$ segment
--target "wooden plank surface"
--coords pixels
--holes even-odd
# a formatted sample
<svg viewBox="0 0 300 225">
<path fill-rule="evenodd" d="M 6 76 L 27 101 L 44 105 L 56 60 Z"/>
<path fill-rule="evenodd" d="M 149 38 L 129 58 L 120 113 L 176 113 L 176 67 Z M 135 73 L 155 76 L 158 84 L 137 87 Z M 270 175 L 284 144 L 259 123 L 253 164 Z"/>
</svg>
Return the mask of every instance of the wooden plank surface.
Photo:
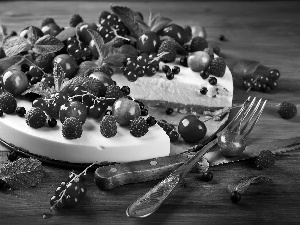
<svg viewBox="0 0 300 225">
<path fill-rule="evenodd" d="M 127 218 L 125 212 L 128 205 L 155 185 L 158 181 L 151 181 L 146 183 L 125 185 L 108 191 L 101 190 L 93 183 L 93 171 L 89 172 L 87 180 L 88 194 L 76 209 L 59 211 L 51 218 L 46 220 L 41 218 L 49 206 L 49 200 L 59 183 L 67 178 L 70 169 L 59 168 L 48 165 L 44 165 L 47 175 L 43 181 L 38 187 L 10 192 L 0 193 L 0 210 L 1 224 L 140 224 L 208 224 L 251 223 L 268 224 L 272 223 L 281 224 L 295 224 L 300 222 L 300 191 L 299 187 L 300 151 L 297 150 L 286 156 L 276 156 L 276 164 L 267 171 L 260 171 L 254 168 L 251 161 L 242 162 L 214 167 L 210 169 L 214 173 L 214 178 L 209 184 L 199 180 L 197 175 L 191 173 L 187 179 L 188 187 L 178 189 L 155 214 L 143 219 Z M 287 100 L 294 102 L 300 111 L 300 41 L 300 2 L 295 1 L 255 2 L 188 2 L 183 1 L 174 3 L 169 2 L 163 3 L 152 2 L 142 3 L 135 2 L 125 4 L 142 13 L 148 18 L 149 9 L 171 18 L 179 24 L 200 24 L 206 28 L 209 42 L 214 42 L 220 46 L 222 54 L 229 63 L 240 58 L 255 60 L 269 67 L 278 69 L 282 75 L 279 81 L 279 88 L 271 93 L 251 92 L 246 94 L 239 82 L 235 79 L 234 104 L 238 104 L 244 101 L 249 94 L 268 99 L 267 107 L 249 140 L 254 141 L 261 141 L 295 137 L 300 134 L 300 115 L 291 120 L 284 120 L 279 117 L 276 111 L 278 106 L 282 101 Z M 15 30 L 19 32 L 22 28 L 31 25 L 40 26 L 42 19 L 46 17 L 54 17 L 57 23 L 62 26 L 67 26 L 71 14 L 78 13 L 88 22 L 96 22 L 100 11 L 109 9 L 109 2 L 37 2 L 0 2 L 0 13 L 1 23 L 8 27 L 8 32 Z M 236 205 L 231 203 L 227 189 L 227 185 L 236 178 L 250 174 L 262 174 L 273 180 L 263 185 L 252 185 L 243 196 L 241 202 Z M 0 163 L 6 160 L 6 152 L 0 152 Z M 226 35 L 227 41 L 219 41 L 220 34 Z"/>
</svg>

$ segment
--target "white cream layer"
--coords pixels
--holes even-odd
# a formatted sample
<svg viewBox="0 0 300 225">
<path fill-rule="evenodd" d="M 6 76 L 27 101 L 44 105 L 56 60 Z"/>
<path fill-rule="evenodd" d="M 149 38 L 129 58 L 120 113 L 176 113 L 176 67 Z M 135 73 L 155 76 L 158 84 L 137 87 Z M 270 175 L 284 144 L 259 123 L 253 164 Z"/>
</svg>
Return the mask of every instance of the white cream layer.
<svg viewBox="0 0 300 225">
<path fill-rule="evenodd" d="M 4 114 L 0 119 L 0 138 L 5 141 L 35 154 L 53 159 L 75 163 L 112 162 L 125 162 L 142 160 L 166 156 L 170 155 L 170 141 L 164 130 L 157 125 L 149 128 L 149 132 L 144 137 L 136 138 L 130 134 L 128 127 L 122 127 L 118 126 L 118 131 L 116 136 L 111 138 L 105 138 L 100 132 L 100 127 L 99 122 L 93 119 L 88 119 L 83 126 L 83 132 L 81 138 L 69 140 L 63 137 L 61 128 L 62 124 L 58 121 L 57 127 L 52 128 L 47 125 L 43 128 L 37 129 L 32 128 L 26 124 L 25 118 L 21 118 L 15 114 L 11 115 Z M 23 100 L 18 100 L 18 106 L 24 106 L 27 111 L 31 108 L 31 103 Z"/>
</svg>

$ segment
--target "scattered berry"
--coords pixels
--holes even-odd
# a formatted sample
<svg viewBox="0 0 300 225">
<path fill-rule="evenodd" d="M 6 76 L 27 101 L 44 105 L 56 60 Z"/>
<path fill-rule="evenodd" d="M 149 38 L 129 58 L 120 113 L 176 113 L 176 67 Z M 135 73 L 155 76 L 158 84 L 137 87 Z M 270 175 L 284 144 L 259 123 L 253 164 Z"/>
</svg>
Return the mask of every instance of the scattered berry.
<svg viewBox="0 0 300 225">
<path fill-rule="evenodd" d="M 62 125 L 62 133 L 65 138 L 70 139 L 76 139 L 81 137 L 83 131 L 82 126 L 82 124 L 79 119 L 78 119 L 74 117 L 66 118 Z"/>
<path fill-rule="evenodd" d="M 156 120 L 153 116 L 148 116 L 146 120 L 147 123 L 149 127 L 150 127 L 155 125 L 157 121 Z"/>
<path fill-rule="evenodd" d="M 237 203 L 241 200 L 241 194 L 237 191 L 233 191 L 230 196 L 231 201 L 236 204 Z"/>
<path fill-rule="evenodd" d="M 169 135 L 170 141 L 170 142 L 174 142 L 178 140 L 179 136 L 179 133 L 175 130 L 174 129 L 167 133 L 168 137 Z"/>
<path fill-rule="evenodd" d="M 257 157 L 255 161 L 255 165 L 260 169 L 265 170 L 263 169 L 267 169 L 275 163 L 275 157 L 273 153 L 271 151 L 267 150 L 262 150 L 258 156 Z"/>
<path fill-rule="evenodd" d="M 162 66 L 162 71 L 166 74 L 170 72 L 171 70 L 169 66 L 165 64 L 165 65 Z"/>
<path fill-rule="evenodd" d="M 141 108 L 141 116 L 147 116 L 148 114 L 148 109 L 147 108 L 143 108 L 142 110 Z"/>
<path fill-rule="evenodd" d="M 26 109 L 23 107 L 17 107 L 16 110 L 17 115 L 21 117 L 25 116 L 26 112 Z"/>
<path fill-rule="evenodd" d="M 226 37 L 224 35 L 220 35 L 219 38 L 220 41 L 226 41 Z"/>
<path fill-rule="evenodd" d="M 206 79 L 209 77 L 209 74 L 207 70 L 203 70 L 200 72 L 200 76 L 203 77 L 201 78 L 205 80 Z"/>
<path fill-rule="evenodd" d="M 117 123 L 116 118 L 112 115 L 105 115 L 101 121 L 100 124 L 100 131 L 103 136 L 109 138 L 115 136 L 117 133 Z"/>
<path fill-rule="evenodd" d="M 135 137 L 141 137 L 145 135 L 148 131 L 148 125 L 146 121 L 143 117 L 140 116 L 132 121 L 131 120 L 130 127 L 130 133 Z"/>
<path fill-rule="evenodd" d="M 54 118 L 50 118 L 49 120 L 48 118 L 48 123 L 49 127 L 55 127 L 57 124 L 57 120 Z"/>
<path fill-rule="evenodd" d="M 172 69 L 173 74 L 175 74 L 175 75 L 180 73 L 180 67 L 176 66 L 175 65 Z"/>
<path fill-rule="evenodd" d="M 297 108 L 293 103 L 286 101 L 285 101 L 281 103 L 278 110 L 278 114 L 284 119 L 290 119 L 294 118 L 297 114 Z"/>
<path fill-rule="evenodd" d="M 203 87 L 200 89 L 200 93 L 204 95 L 206 95 L 206 94 L 208 91 L 209 90 L 205 87 Z"/>
<path fill-rule="evenodd" d="M 31 127 L 36 129 L 39 128 L 43 127 L 47 119 L 47 117 L 44 111 L 41 109 L 37 107 L 32 107 L 26 114 L 25 116 L 27 125 L 29 125 Z"/>
<path fill-rule="evenodd" d="M 169 72 L 171 73 L 167 73 L 166 76 L 167 79 L 170 80 L 174 79 L 175 76 L 173 72 Z"/>
<path fill-rule="evenodd" d="M 121 88 L 121 92 L 122 91 L 124 95 L 129 95 L 130 93 L 130 88 L 128 86 L 124 86 Z"/>
<path fill-rule="evenodd" d="M 174 112 L 173 108 L 167 108 L 166 110 L 166 114 L 169 115 L 170 115 Z"/>
<path fill-rule="evenodd" d="M 215 77 L 209 77 L 209 79 L 208 80 L 211 85 L 216 85 L 217 83 L 217 78 Z"/>
<path fill-rule="evenodd" d="M 210 172 L 204 172 L 201 177 L 202 180 L 206 182 L 208 182 L 212 180 L 213 178 L 213 174 Z"/>
</svg>

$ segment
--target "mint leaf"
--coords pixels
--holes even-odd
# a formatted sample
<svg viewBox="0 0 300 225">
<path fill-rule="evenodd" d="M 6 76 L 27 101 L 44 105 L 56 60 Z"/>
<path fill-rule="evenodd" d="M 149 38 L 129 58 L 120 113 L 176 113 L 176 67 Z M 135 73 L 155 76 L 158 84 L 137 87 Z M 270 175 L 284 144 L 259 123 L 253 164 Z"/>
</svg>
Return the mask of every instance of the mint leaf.
<svg viewBox="0 0 300 225">
<path fill-rule="evenodd" d="M 65 29 L 59 33 L 56 37 L 58 40 L 63 41 L 67 40 L 70 37 L 72 37 L 76 35 L 76 28 L 74 27 L 69 27 Z"/>
<path fill-rule="evenodd" d="M 111 9 L 113 12 L 115 14 L 120 18 L 127 27 L 133 37 L 137 38 L 147 31 L 148 31 L 151 29 L 147 26 L 141 26 L 141 24 L 137 21 L 139 20 L 140 21 L 141 19 L 139 15 L 128 7 L 120 6 L 115 6 L 111 5 Z"/>
<path fill-rule="evenodd" d="M 56 52 L 62 49 L 64 46 L 63 42 L 54 37 L 50 35 L 44 35 L 44 36 L 38 39 L 35 43 L 32 49 L 35 53 L 39 54 L 43 54 L 52 53 Z"/>
<path fill-rule="evenodd" d="M 109 66 L 116 67 L 123 67 L 124 65 L 123 63 L 125 62 L 126 58 L 124 54 L 116 53 L 113 54 L 109 56 L 104 59 L 104 63 L 108 64 Z"/>
<path fill-rule="evenodd" d="M 3 40 L 3 44 L 2 47 L 6 55 L 6 56 L 10 57 L 11 56 L 18 55 L 19 53 L 27 51 L 31 49 L 31 46 L 28 41 L 24 38 L 20 36 L 9 36 L 11 37 L 7 37 Z"/>
<path fill-rule="evenodd" d="M 28 29 L 27 33 L 28 37 L 27 40 L 32 44 L 34 44 L 38 39 L 38 37 L 37 32 L 35 28 L 32 27 L 34 26 L 30 26 Z"/>
<path fill-rule="evenodd" d="M 25 95 L 29 93 L 34 93 L 40 95 L 44 97 L 45 97 L 57 92 L 56 91 L 54 87 L 52 87 L 50 88 L 46 82 L 41 81 L 37 83 L 30 87 L 21 94 L 21 95 Z"/>
<path fill-rule="evenodd" d="M 18 188 L 25 188 L 35 186 L 37 186 L 45 176 L 45 171 L 43 170 L 41 162 L 39 160 L 31 158 L 21 158 L 13 162 L 11 162 L 0 168 L 0 179 L 7 183 L 10 187 L 17 189 Z"/>
<path fill-rule="evenodd" d="M 22 60 L 22 56 L 16 55 L 17 56 L 7 57 L 0 59 L 0 74 L 2 74 L 9 68 L 15 64 L 21 61 Z"/>
<path fill-rule="evenodd" d="M 156 32 L 164 28 L 169 25 L 172 21 L 171 19 L 164 17 L 163 17 L 159 14 L 154 14 L 151 10 L 150 13 L 149 18 L 148 25 L 152 31 Z"/>
<path fill-rule="evenodd" d="M 103 39 L 98 32 L 90 29 L 87 30 L 88 32 L 91 36 L 95 43 L 95 45 L 99 54 L 100 56 L 101 54 L 101 49 L 104 44 L 104 40 Z"/>
</svg>

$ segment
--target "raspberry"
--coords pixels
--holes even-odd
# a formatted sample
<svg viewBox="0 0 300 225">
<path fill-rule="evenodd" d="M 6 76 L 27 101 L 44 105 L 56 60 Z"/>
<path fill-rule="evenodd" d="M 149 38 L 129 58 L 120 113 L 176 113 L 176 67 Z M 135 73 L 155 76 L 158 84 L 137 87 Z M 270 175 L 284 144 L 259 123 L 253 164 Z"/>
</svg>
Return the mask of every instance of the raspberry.
<svg viewBox="0 0 300 225">
<path fill-rule="evenodd" d="M 75 14 L 71 16 L 69 22 L 70 27 L 76 27 L 79 23 L 83 22 L 83 21 L 82 17 L 78 14 Z"/>
<path fill-rule="evenodd" d="M 116 118 L 112 115 L 105 115 L 101 121 L 100 124 L 100 131 L 103 136 L 107 138 L 115 136 L 117 132 L 117 124 Z"/>
<path fill-rule="evenodd" d="M 262 150 L 255 160 L 255 164 L 258 168 L 264 170 L 262 169 L 267 169 L 275 163 L 275 157 L 274 155 L 271 151 L 267 150 Z"/>
<path fill-rule="evenodd" d="M 145 135 L 148 131 L 148 126 L 146 121 L 143 117 L 139 117 L 135 119 L 130 123 L 130 133 L 135 137 L 141 137 Z"/>
<path fill-rule="evenodd" d="M 36 129 L 39 128 L 43 127 L 46 121 L 47 121 L 47 117 L 44 111 L 42 110 L 38 107 L 32 107 L 26 114 L 25 116 L 27 125 L 29 125 L 31 127 Z"/>
<path fill-rule="evenodd" d="M 177 54 L 176 49 L 176 47 L 173 41 L 169 40 L 164 40 L 161 44 L 159 48 L 158 53 L 159 54 L 163 52 L 168 52 L 168 54 L 164 55 L 162 58 L 163 61 L 166 62 L 174 62 L 176 58 Z"/>
<path fill-rule="evenodd" d="M 285 101 L 281 103 L 278 110 L 278 114 L 284 119 L 290 119 L 294 118 L 297 114 L 297 110 L 296 106 L 292 103 L 287 101 Z"/>
<path fill-rule="evenodd" d="M 191 52 L 202 51 L 209 46 L 208 45 L 208 44 L 206 40 L 202 37 L 196 36 L 198 37 L 194 37 L 191 42 L 190 46 L 191 50 Z"/>
<path fill-rule="evenodd" d="M 225 73 L 226 68 L 226 64 L 223 58 L 221 57 L 217 57 L 219 58 L 214 58 L 211 62 L 209 67 L 208 70 L 209 73 L 217 77 L 223 77 Z"/>
<path fill-rule="evenodd" d="M 111 105 L 118 99 L 124 96 L 124 94 L 121 90 L 119 86 L 111 85 L 107 87 L 107 89 L 105 97 L 110 100 L 109 101 L 108 104 Z"/>
<path fill-rule="evenodd" d="M 3 93 L 0 97 L 0 110 L 1 108 L 3 112 L 7 114 L 11 114 L 14 113 L 17 107 L 17 103 L 15 99 L 11 93 L 7 92 L 5 93 Z"/>
<path fill-rule="evenodd" d="M 76 118 L 74 117 L 70 117 L 65 120 L 62 126 L 62 133 L 65 138 L 70 139 L 76 139 L 81 137 L 83 131 L 81 122 Z"/>
</svg>

